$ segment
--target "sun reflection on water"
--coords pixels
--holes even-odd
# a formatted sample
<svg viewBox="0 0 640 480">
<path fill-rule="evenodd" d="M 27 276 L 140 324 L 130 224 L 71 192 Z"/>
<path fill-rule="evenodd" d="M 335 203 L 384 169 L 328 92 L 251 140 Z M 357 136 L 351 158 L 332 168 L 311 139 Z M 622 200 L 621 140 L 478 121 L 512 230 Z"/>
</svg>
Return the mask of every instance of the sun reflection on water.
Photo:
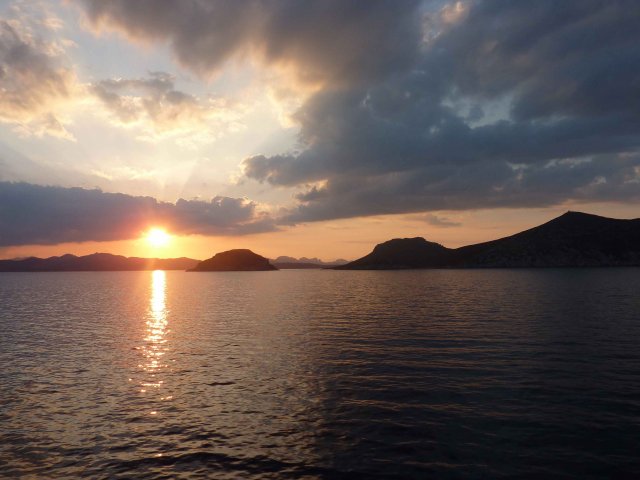
<svg viewBox="0 0 640 480">
<path fill-rule="evenodd" d="M 146 362 L 141 367 L 150 376 L 141 383 L 143 393 L 148 388 L 159 388 L 164 382 L 157 378 L 158 373 L 167 365 L 163 363 L 162 357 L 166 354 L 166 338 L 168 322 L 167 318 L 166 297 L 166 275 L 164 271 L 157 270 L 152 272 L 151 292 L 148 316 L 146 324 L 146 334 L 142 351 Z"/>
</svg>

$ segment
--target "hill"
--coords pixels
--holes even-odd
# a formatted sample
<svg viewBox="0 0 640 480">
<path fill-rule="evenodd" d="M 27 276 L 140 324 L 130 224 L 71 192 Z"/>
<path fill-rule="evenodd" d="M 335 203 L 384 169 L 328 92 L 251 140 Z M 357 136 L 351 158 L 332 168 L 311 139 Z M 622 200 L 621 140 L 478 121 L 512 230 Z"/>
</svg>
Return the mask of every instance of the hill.
<svg viewBox="0 0 640 480">
<path fill-rule="evenodd" d="M 202 261 L 188 271 L 195 272 L 218 271 L 264 271 L 277 270 L 277 268 L 270 263 L 268 259 L 256 254 L 250 250 L 246 249 L 235 249 L 216 254 L 212 258 Z"/>
<path fill-rule="evenodd" d="M 423 268 L 456 268 L 574 267 L 629 266 L 640 266 L 640 219 L 626 220 L 613 219 L 579 212 L 568 212 L 544 224 L 511 236 L 487 242 L 451 249 L 421 238 L 396 239 L 377 245 L 370 254 L 336 269 L 400 269 Z"/>
<path fill-rule="evenodd" d="M 105 253 L 95 253 L 87 256 L 77 256 L 69 254 L 45 258 L 32 257 L 16 260 L 0 260 L 0 271 L 5 272 L 83 271 L 129 271 L 152 270 L 184 270 L 194 267 L 199 261 L 185 257 L 170 259 L 127 257 Z"/>
<path fill-rule="evenodd" d="M 444 267 L 448 265 L 451 250 L 439 244 L 428 241 L 420 237 L 415 238 L 395 239 L 377 245 L 371 253 L 366 256 L 345 265 L 336 267 L 338 269 L 400 269 L 423 268 L 433 268 Z"/>
</svg>

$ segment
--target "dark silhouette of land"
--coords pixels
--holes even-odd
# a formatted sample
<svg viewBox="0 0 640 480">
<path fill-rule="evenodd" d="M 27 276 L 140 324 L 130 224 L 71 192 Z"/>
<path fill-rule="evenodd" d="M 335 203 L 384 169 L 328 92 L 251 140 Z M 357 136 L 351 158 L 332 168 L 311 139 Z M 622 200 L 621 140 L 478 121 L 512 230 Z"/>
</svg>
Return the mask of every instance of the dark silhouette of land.
<svg viewBox="0 0 640 480">
<path fill-rule="evenodd" d="M 347 264 L 349 261 L 342 259 L 338 259 L 332 262 L 325 262 L 317 258 L 310 258 L 304 257 L 297 259 L 293 257 L 284 256 L 280 256 L 274 260 L 270 260 L 271 263 L 279 269 L 319 269 L 337 266 Z"/>
<path fill-rule="evenodd" d="M 235 249 L 219 253 L 212 257 L 199 263 L 188 271 L 195 272 L 220 271 L 263 271 L 278 270 L 278 268 L 272 265 L 267 258 L 261 256 L 247 249 Z"/>
<path fill-rule="evenodd" d="M 626 220 L 613 219 L 579 212 L 568 212 L 544 224 L 511 236 L 487 242 L 451 249 L 419 237 L 415 238 L 396 239 L 377 245 L 371 253 L 350 263 L 334 268 L 347 270 L 368 269 L 466 268 L 564 267 L 640 266 L 640 219 Z"/>
<path fill-rule="evenodd" d="M 83 256 L 67 255 L 44 258 L 31 257 L 22 259 L 0 260 L 0 272 L 106 271 L 175 270 L 202 271 L 265 271 L 283 269 L 308 269 L 328 268 L 350 270 L 368 270 L 445 268 L 583 267 L 640 266 L 640 219 L 623 220 L 576 212 L 568 212 L 544 224 L 511 236 L 487 242 L 451 249 L 420 237 L 389 240 L 376 246 L 370 254 L 349 263 L 341 259 L 331 262 L 324 262 L 316 258 L 297 258 L 281 256 L 272 261 L 247 249 L 237 249 L 219 253 L 207 260 L 201 261 L 184 257 L 169 259 L 127 257 L 105 253 L 99 253 Z"/>
<path fill-rule="evenodd" d="M 105 253 L 96 253 L 85 256 L 77 256 L 69 254 L 45 258 L 32 257 L 14 260 L 0 260 L 0 272 L 35 272 L 58 271 L 130 271 L 153 270 L 185 270 L 194 267 L 200 261 L 184 257 L 171 259 L 127 257 Z"/>
</svg>

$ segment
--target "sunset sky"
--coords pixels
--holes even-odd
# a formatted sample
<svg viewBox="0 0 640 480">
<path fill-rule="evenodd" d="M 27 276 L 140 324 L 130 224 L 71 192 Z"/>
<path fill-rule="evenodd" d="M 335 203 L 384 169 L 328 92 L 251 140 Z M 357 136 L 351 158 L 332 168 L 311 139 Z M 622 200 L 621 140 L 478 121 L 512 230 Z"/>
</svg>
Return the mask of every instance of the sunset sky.
<svg viewBox="0 0 640 480">
<path fill-rule="evenodd" d="M 353 259 L 369 252 L 375 244 L 395 237 L 419 236 L 453 247 L 500 237 L 540 224 L 570 209 L 621 218 L 640 217 L 640 5 L 639 1 L 412 1 L 277 0 L 251 1 L 163 0 L 9 1 L 0 1 L 0 258 L 108 252 L 126 255 L 205 258 L 229 248 L 248 248 L 272 258 L 280 255 Z M 162 228 L 172 235 L 168 242 L 149 242 L 145 236 L 150 228 Z"/>
</svg>

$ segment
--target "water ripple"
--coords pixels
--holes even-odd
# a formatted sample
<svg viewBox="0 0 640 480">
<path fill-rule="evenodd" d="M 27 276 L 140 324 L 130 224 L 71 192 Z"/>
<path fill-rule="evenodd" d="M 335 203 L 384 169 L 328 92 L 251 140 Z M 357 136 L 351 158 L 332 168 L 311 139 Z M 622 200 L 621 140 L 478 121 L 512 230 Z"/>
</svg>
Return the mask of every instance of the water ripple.
<svg viewBox="0 0 640 480">
<path fill-rule="evenodd" d="M 191 275 L 178 272 L 0 274 L 0 476 L 32 478 L 345 478 L 639 478 L 640 394 L 640 300 L 635 287 L 640 279 L 639 269 L 374 272 L 296 271 Z"/>
</svg>

